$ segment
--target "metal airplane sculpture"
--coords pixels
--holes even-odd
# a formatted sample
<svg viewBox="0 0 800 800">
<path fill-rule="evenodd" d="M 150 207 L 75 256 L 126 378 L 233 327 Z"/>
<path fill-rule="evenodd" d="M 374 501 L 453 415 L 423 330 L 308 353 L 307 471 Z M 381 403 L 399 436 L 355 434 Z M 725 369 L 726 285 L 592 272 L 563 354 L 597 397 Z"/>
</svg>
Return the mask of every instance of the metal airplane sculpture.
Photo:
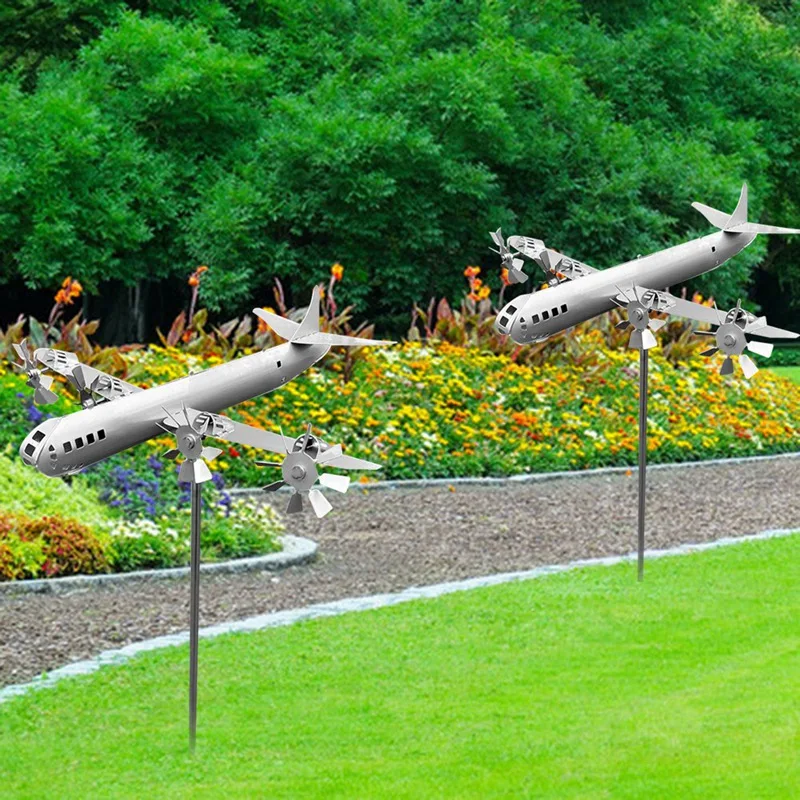
<svg viewBox="0 0 800 800">
<path fill-rule="evenodd" d="M 323 358 L 331 346 L 385 345 L 393 342 L 330 334 L 319 331 L 320 290 L 315 287 L 307 313 L 300 324 L 257 308 L 253 312 L 288 342 L 146 390 L 81 363 L 73 353 L 40 347 L 31 356 L 26 343 L 13 345 L 22 362 L 15 367 L 26 374 L 37 404 L 48 404 L 58 399 L 52 389 L 53 377 L 43 373 L 42 367 L 64 376 L 79 392 L 82 409 L 72 414 L 43 421 L 21 443 L 20 454 L 24 462 L 48 476 L 66 476 L 152 438 L 171 433 L 176 436 L 176 447 L 165 454 L 169 458 L 183 457 L 178 480 L 198 484 L 212 478 L 207 464 L 223 451 L 203 443 L 206 436 L 286 455 L 282 463 L 256 462 L 261 465 L 282 467 L 282 479 L 264 488 L 270 492 L 289 484 L 294 490 L 287 509 L 289 513 L 302 511 L 305 496 L 319 518 L 331 510 L 330 502 L 313 486 L 316 482 L 342 493 L 348 489 L 349 477 L 317 473 L 320 466 L 348 470 L 378 470 L 379 465 L 343 454 L 341 445 L 330 446 L 307 432 L 295 439 L 240 423 L 218 413 L 222 410 L 277 389 Z"/>
<path fill-rule="evenodd" d="M 715 345 L 702 354 L 708 357 L 720 352 L 725 356 L 720 372 L 726 376 L 733 372 L 733 356 L 737 356 L 744 375 L 749 379 L 758 371 L 754 362 L 744 352 L 745 348 L 765 357 L 771 356 L 772 344 L 748 340 L 750 334 L 772 339 L 797 338 L 799 334 L 768 325 L 764 317 L 757 317 L 743 310 L 740 304 L 726 313 L 672 295 L 665 289 L 715 269 L 749 245 L 758 234 L 799 234 L 800 229 L 769 226 L 747 222 L 748 188 L 744 183 L 735 211 L 730 215 L 697 202 L 691 204 L 718 230 L 714 233 L 601 271 L 548 248 L 541 240 L 515 235 L 504 242 L 500 230 L 491 233 L 511 283 L 520 283 L 528 278 L 521 268 L 529 261 L 544 269 L 550 288 L 546 291 L 521 295 L 504 306 L 495 320 L 495 329 L 521 344 L 544 341 L 555 334 L 616 307 L 626 309 L 627 318 L 617 325 L 621 328 L 633 327 L 629 346 L 646 350 L 658 344 L 653 333 L 665 324 L 665 320 L 649 317 L 652 312 L 684 317 L 717 327 L 714 331 L 701 331 L 697 333 L 716 337 Z"/>
</svg>

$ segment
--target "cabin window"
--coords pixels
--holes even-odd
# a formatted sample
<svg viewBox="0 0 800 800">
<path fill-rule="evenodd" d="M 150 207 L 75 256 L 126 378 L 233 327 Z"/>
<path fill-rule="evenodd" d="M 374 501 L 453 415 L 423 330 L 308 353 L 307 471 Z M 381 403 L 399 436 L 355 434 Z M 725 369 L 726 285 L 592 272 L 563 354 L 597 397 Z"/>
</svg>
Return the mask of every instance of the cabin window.
<svg viewBox="0 0 800 800">
<path fill-rule="evenodd" d="M 712 252 L 715 252 L 716 251 L 716 247 L 714 246 L 712 246 L 711 249 Z"/>
<path fill-rule="evenodd" d="M 568 312 L 567 311 L 567 306 L 566 304 L 562 304 L 561 308 L 561 312 L 564 313 Z"/>
<path fill-rule="evenodd" d="M 539 319 L 539 315 L 537 314 L 533 314 L 531 320 L 532 324 L 536 324 L 540 321 Z"/>
<path fill-rule="evenodd" d="M 280 368 L 281 368 L 282 363 L 279 359 L 277 362 L 277 367 Z"/>
<path fill-rule="evenodd" d="M 554 317 L 558 316 L 559 312 L 559 310 L 557 307 L 552 309 L 552 316 Z"/>
<path fill-rule="evenodd" d="M 105 431 L 102 429 L 98 431 L 98 439 L 101 441 L 105 439 L 106 437 Z"/>
<path fill-rule="evenodd" d="M 32 456 L 35 452 L 36 448 L 35 447 L 32 443 L 28 443 L 25 448 L 24 451 L 27 455 Z"/>
<path fill-rule="evenodd" d="M 66 440 L 63 444 L 63 448 L 65 453 L 68 453 L 72 451 L 72 446 L 71 442 L 67 441 Z"/>
<path fill-rule="evenodd" d="M 545 321 L 548 319 L 549 319 L 549 313 L 547 310 L 543 310 L 542 315 L 542 320 Z"/>
<path fill-rule="evenodd" d="M 75 441 L 75 447 L 79 449 L 83 447 L 84 443 L 82 437 L 77 437 Z"/>
<path fill-rule="evenodd" d="M 33 433 L 32 437 L 33 441 L 38 442 L 42 441 L 45 437 L 45 436 L 42 432 L 37 430 Z"/>
<path fill-rule="evenodd" d="M 95 439 L 95 437 L 93 433 L 89 433 L 88 435 L 87 433 L 86 439 L 87 445 L 90 445 L 94 443 Z"/>
</svg>

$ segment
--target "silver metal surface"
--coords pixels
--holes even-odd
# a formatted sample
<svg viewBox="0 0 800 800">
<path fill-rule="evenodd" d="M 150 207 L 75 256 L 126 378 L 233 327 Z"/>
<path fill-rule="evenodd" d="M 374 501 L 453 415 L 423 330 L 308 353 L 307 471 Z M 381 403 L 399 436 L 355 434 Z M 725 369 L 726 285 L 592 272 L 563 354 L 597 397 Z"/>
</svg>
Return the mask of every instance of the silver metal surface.
<svg viewBox="0 0 800 800">
<path fill-rule="evenodd" d="M 638 458 L 638 508 L 637 563 L 637 579 L 642 582 L 644 575 L 646 490 L 647 440 L 647 424 L 649 354 L 647 349 L 643 348 L 640 351 L 639 368 L 639 435 Z"/>
<path fill-rule="evenodd" d="M 194 751 L 196 744 L 198 685 L 199 631 L 199 602 L 200 580 L 201 538 L 202 484 L 194 481 L 191 485 L 191 537 L 190 544 L 191 548 L 190 561 L 190 623 L 189 628 L 190 638 L 189 689 L 189 733 L 190 749 Z"/>
</svg>

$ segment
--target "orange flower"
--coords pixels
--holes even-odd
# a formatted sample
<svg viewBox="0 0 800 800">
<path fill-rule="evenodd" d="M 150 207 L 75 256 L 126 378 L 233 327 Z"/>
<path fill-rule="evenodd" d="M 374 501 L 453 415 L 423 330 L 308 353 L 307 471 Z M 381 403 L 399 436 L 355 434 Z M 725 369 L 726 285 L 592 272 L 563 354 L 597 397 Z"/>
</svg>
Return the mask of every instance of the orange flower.
<svg viewBox="0 0 800 800">
<path fill-rule="evenodd" d="M 331 275 L 334 281 L 339 281 L 343 278 L 344 267 L 337 262 L 332 265 L 331 270 Z"/>
<path fill-rule="evenodd" d="M 188 280 L 188 286 L 195 287 L 199 286 L 202 274 L 210 269 L 206 265 L 198 266 L 190 276 Z"/>
<path fill-rule="evenodd" d="M 191 330 L 187 330 L 182 334 L 181 338 L 184 343 L 188 343 L 191 339 L 192 334 Z"/>
<path fill-rule="evenodd" d="M 508 268 L 503 267 L 501 271 L 501 279 L 505 287 L 511 285 L 509 278 L 509 273 Z"/>
<path fill-rule="evenodd" d="M 464 271 L 465 277 L 470 278 L 474 278 L 481 272 L 480 267 L 474 266 L 468 266 Z"/>
<path fill-rule="evenodd" d="M 81 296 L 83 288 L 79 281 L 74 280 L 69 275 L 62 283 L 61 290 L 60 288 L 55 297 L 56 304 L 61 305 L 71 305 L 73 300 Z"/>
</svg>

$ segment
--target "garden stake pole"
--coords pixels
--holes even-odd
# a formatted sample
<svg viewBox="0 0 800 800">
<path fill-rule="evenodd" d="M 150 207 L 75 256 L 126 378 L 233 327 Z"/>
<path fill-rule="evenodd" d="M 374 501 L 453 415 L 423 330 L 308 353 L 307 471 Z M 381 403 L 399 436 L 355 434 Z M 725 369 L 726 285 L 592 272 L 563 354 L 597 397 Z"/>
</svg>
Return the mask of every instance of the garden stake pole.
<svg viewBox="0 0 800 800">
<path fill-rule="evenodd" d="M 194 753 L 196 740 L 198 665 L 199 613 L 200 556 L 201 502 L 201 494 L 202 484 L 193 480 L 191 484 L 191 536 L 190 575 L 190 658 L 189 681 L 189 732 L 190 750 Z"/>
<path fill-rule="evenodd" d="M 645 526 L 646 475 L 647 445 L 647 413 L 648 391 L 648 373 L 649 365 L 648 350 L 643 347 L 640 349 L 639 370 L 639 439 L 638 464 L 638 581 L 642 581 L 644 572 Z"/>
</svg>

